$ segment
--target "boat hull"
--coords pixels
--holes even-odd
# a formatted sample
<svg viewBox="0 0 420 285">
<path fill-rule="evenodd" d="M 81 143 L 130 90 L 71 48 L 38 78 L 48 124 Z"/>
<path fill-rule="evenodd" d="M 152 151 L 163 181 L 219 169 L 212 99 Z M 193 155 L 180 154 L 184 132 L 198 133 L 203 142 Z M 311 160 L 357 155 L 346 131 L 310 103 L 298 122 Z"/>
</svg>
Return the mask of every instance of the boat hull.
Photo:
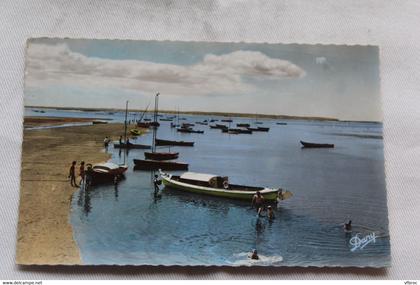
<svg viewBox="0 0 420 285">
<path fill-rule="evenodd" d="M 150 145 L 134 144 L 129 144 L 128 146 L 125 144 L 114 143 L 114 148 L 127 149 L 151 149 L 151 147 Z"/>
<path fill-rule="evenodd" d="M 188 164 L 184 163 L 175 162 L 163 161 L 153 160 L 149 160 L 133 159 L 133 161 L 135 165 L 134 169 L 137 170 L 157 170 L 161 169 L 162 170 L 188 170 Z"/>
<path fill-rule="evenodd" d="M 304 148 L 334 148 L 334 144 L 327 144 L 313 143 L 301 141 L 300 142 Z"/>
<path fill-rule="evenodd" d="M 248 191 L 226 190 L 222 189 L 199 186 L 181 182 L 171 179 L 171 175 L 161 172 L 161 176 L 163 184 L 167 187 L 178 190 L 188 192 L 212 196 L 221 197 L 232 199 L 252 201 L 253 196 L 255 195 L 256 191 Z M 279 189 L 272 189 L 266 188 L 260 191 L 266 201 L 277 201 Z"/>
<path fill-rule="evenodd" d="M 164 153 L 160 152 L 145 152 L 144 154 L 146 159 L 159 160 L 170 160 L 177 159 L 179 155 L 179 153 L 178 152 L 174 153 L 168 152 Z"/>
<path fill-rule="evenodd" d="M 194 142 L 178 141 L 165 140 L 161 139 L 156 139 L 156 146 L 192 146 L 190 147 L 194 146 Z"/>
</svg>

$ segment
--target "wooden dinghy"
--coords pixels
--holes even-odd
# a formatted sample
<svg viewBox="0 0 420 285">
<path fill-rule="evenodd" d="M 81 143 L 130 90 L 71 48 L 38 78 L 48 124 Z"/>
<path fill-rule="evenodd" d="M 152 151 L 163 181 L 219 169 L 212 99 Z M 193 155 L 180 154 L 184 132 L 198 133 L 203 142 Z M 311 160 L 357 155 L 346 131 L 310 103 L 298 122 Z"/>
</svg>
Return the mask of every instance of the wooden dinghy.
<svg viewBox="0 0 420 285">
<path fill-rule="evenodd" d="M 289 199 L 293 194 L 280 188 L 275 188 L 259 187 L 230 184 L 227 177 L 224 177 L 215 175 L 190 172 L 186 172 L 179 176 L 166 173 L 160 171 L 160 175 L 165 186 L 182 191 L 191 192 L 207 195 L 229 198 L 231 199 L 246 200 L 251 201 L 256 192 L 259 191 L 266 201 L 275 201 Z"/>
<path fill-rule="evenodd" d="M 317 143 L 306 142 L 304 141 L 300 141 L 300 142 L 304 148 L 334 148 L 334 144 Z"/>
</svg>

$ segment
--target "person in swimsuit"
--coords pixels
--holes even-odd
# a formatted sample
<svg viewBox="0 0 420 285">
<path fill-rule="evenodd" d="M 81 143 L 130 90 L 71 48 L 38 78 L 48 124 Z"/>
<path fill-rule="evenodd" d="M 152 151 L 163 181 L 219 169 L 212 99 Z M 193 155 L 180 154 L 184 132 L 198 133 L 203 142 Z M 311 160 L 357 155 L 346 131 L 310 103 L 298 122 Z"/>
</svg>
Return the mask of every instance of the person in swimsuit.
<svg viewBox="0 0 420 285">
<path fill-rule="evenodd" d="M 85 180 L 85 165 L 84 161 L 82 161 L 79 168 L 79 176 L 81 177 L 80 184 L 82 184 Z"/>
<path fill-rule="evenodd" d="M 252 253 L 251 254 L 250 258 L 255 260 L 259 260 L 259 257 L 256 249 L 253 249 Z"/>
<path fill-rule="evenodd" d="M 252 206 L 256 208 L 258 212 L 259 215 L 263 209 L 264 203 L 264 198 L 258 190 L 254 196 L 253 195 L 252 202 Z"/>
<path fill-rule="evenodd" d="M 71 179 L 70 180 L 71 186 L 75 187 L 79 187 L 78 186 L 76 182 L 75 170 L 76 162 L 77 161 L 73 161 L 69 171 L 69 176 L 67 177 Z"/>
<path fill-rule="evenodd" d="M 352 230 L 352 222 L 350 219 L 348 223 L 344 223 L 344 231 L 347 232 L 351 232 Z"/>
</svg>

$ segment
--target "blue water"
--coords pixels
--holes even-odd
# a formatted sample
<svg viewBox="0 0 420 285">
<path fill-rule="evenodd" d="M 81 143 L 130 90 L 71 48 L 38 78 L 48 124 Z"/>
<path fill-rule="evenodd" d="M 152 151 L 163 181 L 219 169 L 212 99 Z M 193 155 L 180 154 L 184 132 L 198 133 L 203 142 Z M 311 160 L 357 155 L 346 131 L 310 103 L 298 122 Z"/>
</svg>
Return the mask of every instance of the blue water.
<svg viewBox="0 0 420 285">
<path fill-rule="evenodd" d="M 164 188 L 161 199 L 154 199 L 151 172 L 133 171 L 132 158 L 143 158 L 143 150 L 131 150 L 128 154 L 129 169 L 124 180 L 116 187 L 110 185 L 97 187 L 92 191 L 79 190 L 73 197 L 71 221 L 83 264 L 216 265 L 332 266 L 386 266 L 390 264 L 390 248 L 388 227 L 382 133 L 382 125 L 373 123 L 286 121 L 288 126 L 276 125 L 274 120 L 260 120 L 271 129 L 268 133 L 229 135 L 199 124 L 194 128 L 204 130 L 205 134 L 182 134 L 170 129 L 169 122 L 161 122 L 157 138 L 195 141 L 195 148 L 174 147 L 170 150 L 181 152 L 179 161 L 189 162 L 191 171 L 224 175 L 228 176 L 231 182 L 258 186 L 281 187 L 295 194 L 291 199 L 281 202 L 275 210 L 276 219 L 271 223 L 265 218 L 258 218 L 249 203 L 186 193 Z M 350 238 L 359 232 L 362 237 L 373 232 L 380 237 L 360 250 L 352 252 L 349 243 Z M 123 113 L 113 115 L 90 112 L 52 111 L 58 116 L 108 117 L 118 121 L 122 121 Z M 335 149 L 301 149 L 299 140 L 334 143 Z M 352 234 L 344 234 L 340 224 L 350 218 L 355 226 Z M 250 262 L 246 254 L 253 249 L 257 249 L 262 258 L 261 262 Z M 124 155 L 110 147 L 113 162 L 122 162 Z M 151 133 L 138 139 L 138 143 L 151 143 Z M 203 117 L 181 115 L 190 122 L 201 121 Z M 234 122 L 252 122 L 256 119 L 245 119 L 233 118 Z M 52 115 L 48 109 L 45 114 L 35 115 Z"/>
</svg>

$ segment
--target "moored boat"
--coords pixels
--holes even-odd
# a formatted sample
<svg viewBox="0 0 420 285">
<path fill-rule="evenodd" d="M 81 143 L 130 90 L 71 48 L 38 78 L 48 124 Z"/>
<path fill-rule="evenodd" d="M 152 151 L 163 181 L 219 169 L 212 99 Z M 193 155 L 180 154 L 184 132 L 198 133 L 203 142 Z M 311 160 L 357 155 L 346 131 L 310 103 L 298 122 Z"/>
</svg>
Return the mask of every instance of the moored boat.
<svg viewBox="0 0 420 285">
<path fill-rule="evenodd" d="M 110 162 L 103 163 L 99 163 L 94 165 L 88 164 L 86 172 L 87 178 L 90 179 L 89 184 L 92 185 L 96 185 L 101 183 L 116 182 L 121 179 L 124 173 L 128 169 L 128 165 L 120 165 Z"/>
<path fill-rule="evenodd" d="M 226 133 L 235 134 L 252 134 L 252 130 L 247 129 L 233 128 L 225 128 L 227 129 L 222 129 L 222 132 Z"/>
<path fill-rule="evenodd" d="M 177 128 L 177 132 L 186 133 L 197 133 L 202 134 L 205 132 L 201 130 L 194 130 L 190 128 L 184 128 L 180 127 L 182 128 Z"/>
<path fill-rule="evenodd" d="M 223 119 L 220 121 L 225 122 L 233 122 L 232 119 Z"/>
<path fill-rule="evenodd" d="M 129 149 L 149 149 L 152 147 L 149 145 L 137 144 L 129 143 L 128 145 L 124 143 L 122 143 L 114 142 L 114 148 Z"/>
<path fill-rule="evenodd" d="M 94 121 L 91 123 L 95 125 L 98 124 L 108 124 L 108 122 L 107 121 L 97 120 L 98 121 Z"/>
<path fill-rule="evenodd" d="M 237 123 L 236 126 L 239 127 L 246 127 L 244 128 L 250 127 L 250 124 L 246 123 Z"/>
<path fill-rule="evenodd" d="M 134 136 L 138 136 L 141 135 L 141 131 L 137 129 L 131 129 L 130 132 L 130 134 Z"/>
<path fill-rule="evenodd" d="M 259 191 L 266 201 L 277 201 L 280 196 L 282 200 L 292 197 L 292 193 L 279 188 L 273 188 L 249 186 L 238 185 L 229 183 L 228 177 L 219 176 L 215 175 L 190 172 L 186 172 L 179 176 L 166 173 L 160 171 L 160 175 L 163 183 L 167 187 L 183 191 L 228 198 L 251 201 L 256 192 Z"/>
<path fill-rule="evenodd" d="M 167 140 L 161 139 L 156 139 L 156 146 L 192 146 L 190 147 L 194 146 L 194 142 L 182 141 Z"/>
<path fill-rule="evenodd" d="M 134 169 L 137 170 L 160 170 L 158 169 L 167 170 L 188 170 L 188 164 L 186 163 L 176 162 L 164 161 L 144 159 L 133 159 L 134 165 L 135 163 Z"/>
<path fill-rule="evenodd" d="M 283 122 L 278 122 L 275 124 L 280 125 L 287 125 L 287 123 Z"/>
<path fill-rule="evenodd" d="M 255 128 L 253 127 L 248 127 L 247 129 L 251 131 L 266 132 L 268 132 L 270 128 L 268 127 L 259 127 L 259 126 Z"/>
<path fill-rule="evenodd" d="M 144 152 L 144 155 L 146 159 L 157 160 L 170 160 L 177 159 L 179 155 L 179 153 L 177 152 Z"/>
<path fill-rule="evenodd" d="M 300 141 L 300 142 L 304 148 L 334 148 L 334 144 L 318 143 L 314 143 L 310 142 Z"/>
</svg>

